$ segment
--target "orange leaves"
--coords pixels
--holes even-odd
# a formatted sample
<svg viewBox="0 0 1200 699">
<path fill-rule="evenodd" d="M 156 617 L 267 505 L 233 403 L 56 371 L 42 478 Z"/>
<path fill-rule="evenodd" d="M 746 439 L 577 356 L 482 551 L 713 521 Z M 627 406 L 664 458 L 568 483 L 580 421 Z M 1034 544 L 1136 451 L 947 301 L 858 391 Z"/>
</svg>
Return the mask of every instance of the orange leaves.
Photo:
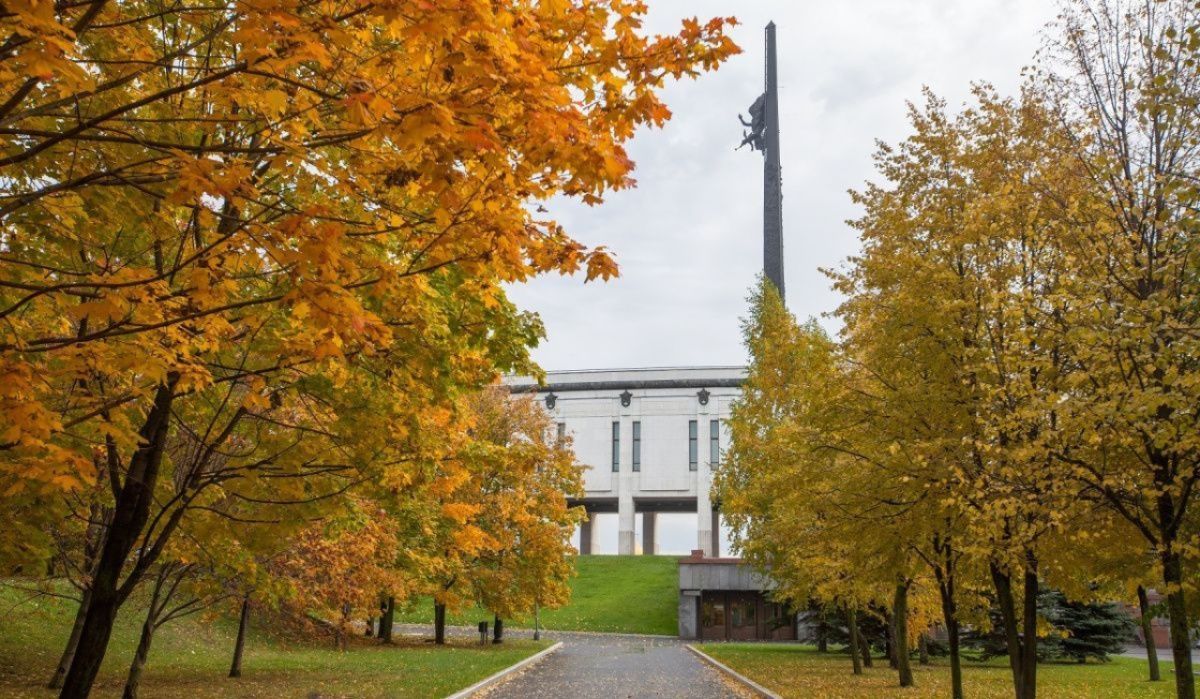
<svg viewBox="0 0 1200 699">
<path fill-rule="evenodd" d="M 193 204 L 200 203 L 204 196 L 219 197 L 228 197 L 253 195 L 254 191 L 252 187 L 248 186 L 250 171 L 247 163 L 235 162 L 226 162 L 213 158 L 197 158 L 176 150 L 175 156 L 178 167 L 178 184 L 170 196 L 172 201 L 181 204 Z"/>
<path fill-rule="evenodd" d="M 51 0 L 17 0 L 5 4 L 5 17 L 0 24 L 12 38 L 15 61 L 8 62 L 0 71 L 0 77 L 10 80 L 22 80 L 32 78 L 49 83 L 59 83 L 53 87 L 60 93 L 88 84 L 89 80 L 87 73 L 71 60 L 76 53 L 75 34 L 57 15 L 55 2 Z"/>
<path fill-rule="evenodd" d="M 618 275 L 618 268 L 615 261 L 605 248 L 601 247 L 590 252 L 586 257 L 586 264 L 587 268 L 586 277 L 587 282 L 598 278 L 602 280 L 606 281 Z"/>
<path fill-rule="evenodd" d="M 546 413 L 528 397 L 514 398 L 498 386 L 467 397 L 460 405 L 470 438 L 458 452 L 455 465 L 447 470 L 467 477 L 452 491 L 439 494 L 442 525 L 434 528 L 440 542 L 441 564 L 431 582 L 447 601 L 458 602 L 472 599 L 505 616 L 531 610 L 534 604 L 552 605 L 566 598 L 565 580 L 570 571 L 568 535 L 581 514 L 566 507 L 566 498 L 580 493 L 581 471 L 567 445 L 557 441 Z"/>
<path fill-rule="evenodd" d="M 248 489 L 264 487 L 265 471 L 308 463 L 316 474 L 337 473 L 395 496 L 420 491 L 420 525 L 453 542 L 453 529 L 476 554 L 496 552 L 516 536 L 490 518 L 523 513 L 533 499 L 551 496 L 522 484 L 493 511 L 470 490 L 473 484 L 505 481 L 490 468 L 524 463 L 499 446 L 473 443 L 458 401 L 503 371 L 534 371 L 527 350 L 544 333 L 539 320 L 509 303 L 503 285 L 552 271 L 608 280 L 618 272 L 611 251 L 582 245 L 555 223 L 537 221 L 531 204 L 563 195 L 598 203 L 606 192 L 634 184 L 624 145 L 639 124 L 661 124 L 670 114 L 657 97 L 665 74 L 703 71 L 732 53 L 720 22 L 687 27 L 678 37 L 646 37 L 641 2 L 546 3 L 402 0 L 319 3 L 267 0 L 166 9 L 138 0 L 115 4 L 15 0 L 0 24 L 24 41 L 0 68 L 0 101 L 7 132 L 0 143 L 0 175 L 5 183 L 5 251 L 0 276 L 14 285 L 0 289 L 0 368 L 14 376 L 0 392 L 0 440 L 21 443 L 0 453 L 1 489 L 71 488 L 86 480 L 96 458 L 125 467 L 140 438 L 159 386 L 170 378 L 177 390 L 167 439 L 184 443 L 235 414 L 262 422 L 233 428 L 220 453 Z M 274 483 L 281 501 L 309 498 L 310 472 L 299 470 L 293 484 Z M 562 456 L 545 454 L 569 485 Z M 256 461 L 283 452 L 287 466 Z M 217 488 L 196 503 L 222 503 Z"/>
<path fill-rule="evenodd" d="M 456 523 L 463 524 L 478 513 L 480 509 L 479 505 L 455 502 L 442 504 L 442 513 L 447 517 Z"/>
<path fill-rule="evenodd" d="M 6 419 L 0 429 L 0 444 L 9 446 L 24 443 L 40 443 L 46 441 L 59 426 L 58 418 L 31 400 L 37 393 L 36 381 L 29 366 L 0 358 L 0 406 Z"/>
</svg>

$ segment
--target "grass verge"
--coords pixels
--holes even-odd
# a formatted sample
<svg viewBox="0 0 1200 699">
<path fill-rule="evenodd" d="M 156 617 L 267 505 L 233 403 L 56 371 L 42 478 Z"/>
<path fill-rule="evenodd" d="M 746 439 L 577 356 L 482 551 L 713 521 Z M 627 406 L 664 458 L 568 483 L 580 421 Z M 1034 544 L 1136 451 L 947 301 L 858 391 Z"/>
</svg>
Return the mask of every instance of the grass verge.
<svg viewBox="0 0 1200 699">
<path fill-rule="evenodd" d="M 876 667 L 863 670 L 865 675 L 853 676 L 849 657 L 839 653 L 820 653 L 810 647 L 792 644 L 760 644 L 708 643 L 697 647 L 740 673 L 785 697 L 816 699 L 872 698 L 939 699 L 949 696 L 949 668 L 944 659 L 936 658 L 930 666 L 913 665 L 916 687 L 902 689 L 897 686 L 896 673 L 887 666 L 886 660 L 876 662 Z M 1041 664 L 1038 669 L 1038 695 L 1058 699 L 1153 699 L 1174 697 L 1173 682 L 1169 681 L 1170 664 L 1163 664 L 1164 682 L 1147 682 L 1145 661 L 1132 658 L 1114 658 L 1109 663 L 1068 664 Z M 964 693 L 973 699 L 1009 699 L 1012 695 L 1011 675 L 1007 665 L 1002 660 L 988 663 L 964 663 Z"/>
<path fill-rule="evenodd" d="M 215 697 L 318 697 L 407 698 L 444 697 L 536 653 L 550 643 L 513 639 L 499 645 L 477 646 L 464 639 L 452 639 L 452 644 L 440 648 L 418 640 L 402 639 L 394 646 L 381 646 L 363 639 L 355 642 L 347 652 L 332 650 L 330 642 L 277 638 L 253 623 L 243 662 L 243 678 L 226 678 L 236 630 L 233 620 L 225 617 L 206 618 L 195 616 L 167 624 L 157 633 L 141 687 L 142 697 L 188 697 L 192 699 Z M 0 697 L 54 698 L 58 693 L 42 688 L 50 676 L 68 634 L 75 603 L 45 596 L 30 601 L 27 594 L 0 586 Z M 121 613 L 93 697 L 119 697 L 137 638 L 141 612 L 133 599 Z"/>
<path fill-rule="evenodd" d="M 540 615 L 541 626 L 545 629 L 677 635 L 678 579 L 677 556 L 627 556 L 589 555 L 577 557 L 577 576 L 572 579 L 572 596 L 569 604 L 557 610 L 543 610 Z M 398 618 L 401 623 L 433 624 L 433 606 L 430 600 L 419 600 L 414 606 L 399 613 Z M 473 626 L 483 620 L 492 620 L 487 611 L 473 607 L 448 615 L 448 624 Z M 531 617 L 505 621 L 513 626 L 532 627 L 534 621 Z"/>
</svg>

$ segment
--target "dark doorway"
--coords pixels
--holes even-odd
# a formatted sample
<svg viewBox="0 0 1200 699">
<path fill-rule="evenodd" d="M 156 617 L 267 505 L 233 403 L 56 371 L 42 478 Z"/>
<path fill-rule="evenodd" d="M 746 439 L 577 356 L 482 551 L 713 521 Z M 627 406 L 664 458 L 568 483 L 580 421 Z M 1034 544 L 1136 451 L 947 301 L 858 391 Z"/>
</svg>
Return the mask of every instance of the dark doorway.
<svg viewBox="0 0 1200 699">
<path fill-rule="evenodd" d="M 700 638 L 704 640 L 792 640 L 796 638 L 794 617 L 785 605 L 766 600 L 762 593 L 747 591 L 705 591 L 701 593 L 700 616 Z"/>
</svg>

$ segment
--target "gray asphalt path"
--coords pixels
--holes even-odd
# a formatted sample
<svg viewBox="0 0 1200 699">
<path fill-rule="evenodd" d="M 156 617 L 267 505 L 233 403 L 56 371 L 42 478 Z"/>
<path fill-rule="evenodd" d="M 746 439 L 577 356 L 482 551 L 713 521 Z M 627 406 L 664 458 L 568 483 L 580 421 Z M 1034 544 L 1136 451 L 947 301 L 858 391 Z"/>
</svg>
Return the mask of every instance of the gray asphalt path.
<svg viewBox="0 0 1200 699">
<path fill-rule="evenodd" d="M 749 696 L 727 683 L 721 674 L 700 660 L 679 639 L 601 634 L 582 634 L 544 632 L 543 637 L 564 642 L 563 647 L 520 675 L 497 686 L 484 694 L 489 699 L 611 699 L 653 697 L 689 699 L 732 699 Z"/>
<path fill-rule="evenodd" d="M 542 640 L 563 642 L 563 647 L 526 671 L 478 695 L 491 699 L 630 699 L 652 698 L 689 699 L 745 699 L 754 696 L 726 680 L 723 675 L 702 661 L 685 647 L 686 643 L 674 637 L 597 633 L 550 631 L 542 630 Z M 433 634 L 430 625 L 397 625 L 397 633 L 429 637 Z M 476 628 L 447 626 L 447 633 L 454 636 L 478 638 Z M 511 638 L 532 638 L 530 629 L 507 629 L 504 636 Z"/>
<path fill-rule="evenodd" d="M 1146 659 L 1147 655 L 1145 647 L 1132 645 L 1125 648 L 1121 655 L 1127 657 Z M 1157 648 L 1157 656 L 1160 662 L 1172 662 L 1172 650 L 1169 648 Z M 1200 664 L 1200 650 L 1194 648 L 1191 655 L 1194 664 Z"/>
</svg>

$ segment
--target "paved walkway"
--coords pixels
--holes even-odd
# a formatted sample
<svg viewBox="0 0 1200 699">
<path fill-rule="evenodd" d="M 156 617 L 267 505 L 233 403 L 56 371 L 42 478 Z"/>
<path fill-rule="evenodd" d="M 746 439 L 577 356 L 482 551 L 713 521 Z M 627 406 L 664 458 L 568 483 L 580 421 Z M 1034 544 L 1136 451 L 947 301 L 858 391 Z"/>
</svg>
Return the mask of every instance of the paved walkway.
<svg viewBox="0 0 1200 699">
<path fill-rule="evenodd" d="M 1139 658 L 1145 660 L 1147 656 L 1145 647 L 1138 645 L 1130 645 L 1125 648 L 1121 655 L 1126 657 Z M 1173 662 L 1172 648 L 1157 648 L 1157 656 L 1160 662 Z M 1192 660 L 1194 664 L 1200 664 L 1200 649 L 1193 648 L 1192 653 Z"/>
<path fill-rule="evenodd" d="M 732 699 L 748 696 L 728 685 L 720 673 L 701 661 L 678 640 L 655 637 L 556 633 L 543 635 L 547 638 L 563 641 L 564 647 L 528 670 L 484 694 L 489 699 L 561 699 L 568 697 L 587 699 L 612 699 L 654 697 L 676 697 L 682 699 Z"/>
<path fill-rule="evenodd" d="M 744 699 L 752 695 L 727 682 L 724 676 L 686 649 L 684 641 L 669 637 L 542 631 L 542 639 L 563 642 L 563 647 L 528 670 L 483 693 L 487 699 L 594 699 L 672 698 L 685 699 Z M 401 633 L 430 633 L 429 627 L 400 626 Z M 530 630 L 506 630 L 506 636 L 526 638 L 532 636 Z M 474 629 L 455 627 L 447 630 L 456 635 L 475 633 Z"/>
</svg>

